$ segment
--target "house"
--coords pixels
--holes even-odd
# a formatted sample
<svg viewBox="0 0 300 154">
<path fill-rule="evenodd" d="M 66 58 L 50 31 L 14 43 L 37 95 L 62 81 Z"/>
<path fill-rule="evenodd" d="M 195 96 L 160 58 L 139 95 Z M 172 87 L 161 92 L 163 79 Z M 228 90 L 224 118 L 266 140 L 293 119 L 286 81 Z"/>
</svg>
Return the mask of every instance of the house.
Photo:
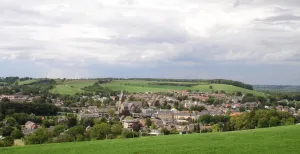
<svg viewBox="0 0 300 154">
<path fill-rule="evenodd" d="M 126 120 L 122 120 L 123 128 L 130 129 L 132 129 L 134 124 L 136 124 L 140 122 L 134 119 L 124 119 Z"/>
<path fill-rule="evenodd" d="M 157 117 L 161 119 L 174 119 L 174 115 L 173 111 L 167 110 L 161 110 L 157 112 Z"/>
<path fill-rule="evenodd" d="M 187 112 L 176 112 L 178 113 L 174 113 L 174 119 L 178 119 L 176 120 L 183 119 L 187 119 L 191 117 L 191 114 Z"/>
<path fill-rule="evenodd" d="M 100 117 L 99 113 L 82 113 L 78 115 L 79 120 L 82 120 L 88 118 L 100 118 Z"/>
<path fill-rule="evenodd" d="M 87 112 L 88 111 L 90 113 L 98 113 L 98 109 L 97 106 L 88 106 Z"/>
<path fill-rule="evenodd" d="M 258 103 L 256 102 L 247 102 L 244 104 L 245 108 L 253 109 L 252 108 L 258 107 Z"/>
<path fill-rule="evenodd" d="M 149 134 L 148 132 L 148 134 L 152 136 L 158 136 L 163 134 L 159 131 L 161 130 L 156 129 L 151 129 Z"/>
<path fill-rule="evenodd" d="M 189 131 L 187 126 L 178 125 L 174 126 L 176 127 L 176 129 L 179 133 L 180 134 L 187 134 L 188 132 Z"/>
<path fill-rule="evenodd" d="M 152 117 L 156 112 L 156 110 L 152 109 L 141 109 L 142 115 L 142 116 L 147 117 Z"/>
<path fill-rule="evenodd" d="M 135 102 L 131 101 L 133 102 L 125 102 L 121 104 L 120 110 L 121 112 L 125 110 L 127 110 L 131 113 L 135 113 L 137 111 L 135 110 L 142 107 L 142 102 Z"/>
<path fill-rule="evenodd" d="M 24 129 L 32 130 L 33 129 L 37 129 L 39 126 L 33 122 L 31 121 L 27 121 L 24 126 L 26 128 Z"/>
</svg>

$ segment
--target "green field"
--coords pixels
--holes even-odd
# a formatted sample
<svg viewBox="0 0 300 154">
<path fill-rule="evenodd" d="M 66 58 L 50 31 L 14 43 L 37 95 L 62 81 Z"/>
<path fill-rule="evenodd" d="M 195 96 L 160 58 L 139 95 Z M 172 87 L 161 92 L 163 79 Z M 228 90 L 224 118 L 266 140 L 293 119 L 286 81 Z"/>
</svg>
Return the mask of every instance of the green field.
<svg viewBox="0 0 300 154">
<path fill-rule="evenodd" d="M 8 83 L 4 82 L 0 82 L 0 84 L 6 85 Z"/>
<path fill-rule="evenodd" d="M 102 86 L 106 87 L 113 90 L 124 90 L 130 92 L 165 92 L 173 90 L 198 90 L 202 92 L 209 92 L 213 91 L 208 86 L 212 86 L 214 91 L 219 91 L 224 90 L 225 92 L 232 93 L 238 91 L 242 92 L 243 93 L 252 93 L 256 95 L 264 95 L 264 93 L 259 92 L 242 88 L 230 85 L 222 84 L 212 84 L 204 83 L 198 82 L 200 83 L 194 82 L 168 82 L 166 83 L 176 83 L 179 85 L 160 85 L 166 82 L 148 81 L 138 80 L 114 80 L 114 81 L 107 83 L 103 84 Z M 181 84 L 186 84 L 186 85 L 190 84 L 193 86 L 178 86 Z"/>
<path fill-rule="evenodd" d="M 21 85 L 31 84 L 36 82 L 40 80 L 38 79 L 32 79 L 32 80 L 18 81 L 18 84 Z"/>
<path fill-rule="evenodd" d="M 251 93 L 255 95 L 264 95 L 264 93 L 246 89 L 230 85 L 222 84 L 210 84 L 203 82 L 161 82 L 157 81 L 135 80 L 114 80 L 114 81 L 103 84 L 100 86 L 106 87 L 112 90 L 119 91 L 123 90 L 129 92 L 166 92 L 176 90 L 198 90 L 201 92 L 206 92 L 219 91 L 223 90 L 227 93 L 233 93 L 239 91 L 243 93 Z M 63 82 L 60 80 L 56 80 L 57 84 L 55 88 L 50 91 L 53 93 L 64 94 L 68 94 L 73 95 L 77 93 L 83 92 L 82 88 L 89 86 L 95 83 L 98 80 L 67 80 Z M 212 85 L 213 89 L 208 88 Z"/>
<path fill-rule="evenodd" d="M 62 80 L 57 80 L 55 81 L 59 84 L 53 89 L 51 89 L 51 91 L 52 93 L 65 94 L 73 95 L 77 93 L 83 92 L 82 88 L 89 86 L 94 84 L 97 80 L 65 80 L 63 83 Z"/>
<path fill-rule="evenodd" d="M 74 154 L 87 154 L 100 153 L 107 154 L 132 153 L 136 154 L 147 153 L 176 153 L 180 154 L 184 153 L 188 154 L 195 153 L 208 153 L 212 154 L 219 153 L 238 154 L 245 153 L 254 154 L 258 153 L 265 154 L 300 154 L 300 125 L 295 125 L 293 126 L 287 126 L 253 130 L 230 132 L 201 134 L 179 135 L 152 137 L 146 137 L 134 139 L 121 139 L 98 141 L 71 143 L 66 143 L 42 145 L 38 145 L 19 147 L 13 147 L 0 149 L 0 154 L 59 154 L 63 153 Z"/>
</svg>

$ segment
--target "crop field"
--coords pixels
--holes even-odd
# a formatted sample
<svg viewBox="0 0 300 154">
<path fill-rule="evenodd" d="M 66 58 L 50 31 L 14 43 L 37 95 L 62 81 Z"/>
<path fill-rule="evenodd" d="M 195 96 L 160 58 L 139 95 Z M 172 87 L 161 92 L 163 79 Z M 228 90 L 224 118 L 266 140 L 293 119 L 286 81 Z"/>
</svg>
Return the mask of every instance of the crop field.
<svg viewBox="0 0 300 154">
<path fill-rule="evenodd" d="M 180 154 L 185 153 L 189 154 L 194 153 L 208 153 L 212 154 L 217 153 L 222 153 L 239 154 L 244 153 L 255 154 L 259 153 L 264 154 L 300 154 L 300 125 L 296 125 L 292 126 L 288 126 L 260 129 L 241 131 L 217 133 L 200 134 L 180 135 L 163 136 L 153 137 L 146 137 L 131 139 L 121 139 L 98 141 L 92 141 L 72 143 L 62 143 L 43 145 L 37 145 L 18 147 L 0 148 L 0 154 L 54 154 L 66 153 L 71 154 L 81 154 L 104 153 L 102 154 L 131 153 L 139 154 L 146 153 L 165 153 Z"/>
<path fill-rule="evenodd" d="M 65 94 L 73 95 L 80 92 L 83 92 L 82 88 L 92 85 L 96 82 L 98 81 L 96 80 L 65 80 L 63 83 L 62 80 L 56 80 L 56 81 L 58 84 L 55 88 L 51 90 L 52 93 Z"/>
<path fill-rule="evenodd" d="M 211 84 L 199 82 L 162 82 L 154 81 L 134 80 L 114 80 L 114 81 L 107 83 L 103 84 L 102 86 L 106 87 L 113 90 L 124 90 L 130 92 L 166 92 L 174 90 L 198 90 L 202 92 L 212 92 L 212 90 L 216 91 L 220 91 L 223 90 L 226 92 L 231 93 L 239 91 L 243 93 L 251 93 L 255 95 L 264 95 L 264 93 L 259 92 L 238 87 L 230 85 L 222 84 Z M 211 85 L 213 89 L 209 89 Z"/>
</svg>

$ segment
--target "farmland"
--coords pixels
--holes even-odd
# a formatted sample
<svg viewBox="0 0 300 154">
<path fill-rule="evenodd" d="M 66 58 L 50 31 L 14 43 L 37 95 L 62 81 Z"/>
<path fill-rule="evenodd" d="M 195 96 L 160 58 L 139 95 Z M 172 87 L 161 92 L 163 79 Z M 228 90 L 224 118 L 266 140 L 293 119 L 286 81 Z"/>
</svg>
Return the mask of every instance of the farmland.
<svg viewBox="0 0 300 154">
<path fill-rule="evenodd" d="M 106 87 L 113 90 L 124 90 L 130 92 L 165 92 L 175 90 L 198 90 L 202 92 L 212 92 L 212 90 L 217 91 L 219 91 L 224 90 L 225 92 L 232 93 L 238 91 L 240 91 L 244 93 L 252 93 L 256 95 L 264 95 L 263 93 L 238 87 L 230 85 L 222 84 L 211 84 L 200 82 L 162 82 L 154 81 L 134 80 L 114 80 L 114 81 L 107 83 L 103 84 L 102 86 Z M 210 86 L 212 86 L 212 89 L 210 89 Z"/>
<path fill-rule="evenodd" d="M 99 141 L 85 142 L 52 144 L 44 145 L 38 145 L 6 148 L 0 149 L 0 154 L 15 154 L 20 153 L 25 154 L 44 153 L 42 154 L 63 153 L 69 153 L 74 154 L 78 153 L 82 154 L 89 153 L 164 153 L 238 153 L 236 154 L 245 153 L 268 153 L 272 154 L 277 153 L 285 153 L 294 154 L 299 153 L 300 135 L 300 125 L 295 125 L 293 126 L 286 126 L 270 128 L 251 130 L 231 132 L 201 134 L 181 135 L 177 135 L 153 137 L 148 137 L 132 139 L 122 139 Z"/>
<path fill-rule="evenodd" d="M 89 86 L 94 84 L 97 80 L 66 80 L 64 81 L 60 80 L 56 80 L 57 84 L 55 88 L 51 90 L 52 93 L 65 94 L 73 95 L 77 93 L 83 92 L 82 88 Z"/>
<path fill-rule="evenodd" d="M 224 91 L 227 93 L 233 93 L 239 91 L 243 93 L 251 93 L 255 95 L 264 95 L 264 93 L 251 90 L 230 85 L 224 84 L 210 84 L 206 82 L 167 82 L 157 81 L 135 80 L 113 80 L 112 82 L 108 82 L 100 85 L 102 86 L 115 91 L 119 91 L 123 90 L 129 92 L 164 92 L 180 90 L 194 90 L 192 91 L 198 90 L 201 92 Z M 53 93 L 64 94 L 68 94 L 73 95 L 77 93 L 84 92 L 82 88 L 89 86 L 94 84 L 98 80 L 90 80 L 84 79 L 82 80 L 67 80 L 63 82 L 63 80 L 56 80 L 57 84 L 55 88 L 50 91 Z M 209 89 L 211 85 L 212 89 Z"/>
</svg>

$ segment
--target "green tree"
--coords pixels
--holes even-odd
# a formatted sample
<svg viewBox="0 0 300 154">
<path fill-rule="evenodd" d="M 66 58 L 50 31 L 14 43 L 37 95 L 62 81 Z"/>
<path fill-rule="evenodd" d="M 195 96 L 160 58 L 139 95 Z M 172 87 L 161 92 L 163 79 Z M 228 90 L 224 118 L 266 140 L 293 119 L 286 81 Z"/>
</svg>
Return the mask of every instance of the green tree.
<svg viewBox="0 0 300 154">
<path fill-rule="evenodd" d="M 67 128 L 67 126 L 65 125 L 56 125 L 53 130 L 54 135 L 57 136 L 64 132 Z"/>
<path fill-rule="evenodd" d="M 10 136 L 15 139 L 19 139 L 23 137 L 24 136 L 22 132 L 18 129 L 15 129 L 12 131 Z"/>
<path fill-rule="evenodd" d="M 14 139 L 11 137 L 7 137 L 2 140 L 0 140 L 0 147 L 5 147 L 12 146 L 14 142 Z"/>
<path fill-rule="evenodd" d="M 257 124 L 258 128 L 264 128 L 269 126 L 268 121 L 268 119 L 266 118 L 260 118 L 258 121 L 258 126 Z"/>
<path fill-rule="evenodd" d="M 83 120 L 82 125 L 86 127 L 90 126 L 93 127 L 94 125 L 94 119 L 92 118 L 87 118 Z"/>
<path fill-rule="evenodd" d="M 169 135 L 171 132 L 166 128 L 162 128 L 160 131 L 161 133 L 165 135 Z"/>
<path fill-rule="evenodd" d="M 76 117 L 69 117 L 68 119 L 68 123 L 67 124 L 69 128 L 73 127 L 77 125 L 77 121 Z"/>
<path fill-rule="evenodd" d="M 113 135 L 120 135 L 122 132 L 122 127 L 123 129 L 122 125 L 118 124 L 115 124 L 111 126 L 111 131 Z"/>
<path fill-rule="evenodd" d="M 107 111 L 110 117 L 114 117 L 115 113 L 115 110 L 114 109 L 110 109 Z"/>
<path fill-rule="evenodd" d="M 212 127 L 212 132 L 220 132 L 221 128 L 219 124 L 214 124 Z"/>
<path fill-rule="evenodd" d="M 75 141 L 79 138 L 84 135 L 85 131 L 85 127 L 80 125 L 79 126 L 75 126 L 71 128 L 67 131 L 68 134 L 72 136 L 73 140 Z"/>
<path fill-rule="evenodd" d="M 236 96 L 242 96 L 243 95 L 242 92 L 238 91 L 237 93 L 236 91 Z"/>
<path fill-rule="evenodd" d="M 1 128 L 0 129 L 0 135 L 5 136 L 10 136 L 14 129 L 12 128 L 14 127 L 9 126 L 5 126 Z"/>
<path fill-rule="evenodd" d="M 150 118 L 147 118 L 145 123 L 148 128 L 150 128 L 150 127 L 152 124 L 152 122 Z"/>
<path fill-rule="evenodd" d="M 210 124 L 208 123 L 212 122 L 212 116 L 208 114 L 206 114 L 199 117 L 199 122 L 203 124 Z"/>
<path fill-rule="evenodd" d="M 5 120 L 6 125 L 13 127 L 18 126 L 18 122 L 12 117 L 6 117 Z"/>
<path fill-rule="evenodd" d="M 291 117 L 289 117 L 285 122 L 284 124 L 287 125 L 291 125 L 295 124 L 295 118 Z"/>
<path fill-rule="evenodd" d="M 269 121 L 269 126 L 271 127 L 275 126 L 279 126 L 280 124 L 280 120 L 276 117 L 271 117 Z"/>
<path fill-rule="evenodd" d="M 96 139 L 103 139 L 107 138 L 107 136 L 110 132 L 110 126 L 106 123 L 100 123 L 102 124 L 98 124 L 94 126 L 91 130 L 90 137 Z"/>
<path fill-rule="evenodd" d="M 51 142 L 52 134 L 53 133 L 49 132 L 46 128 L 41 128 L 37 129 L 33 134 L 26 135 L 24 139 L 26 145 L 27 144 L 38 144 L 49 143 Z"/>
</svg>

